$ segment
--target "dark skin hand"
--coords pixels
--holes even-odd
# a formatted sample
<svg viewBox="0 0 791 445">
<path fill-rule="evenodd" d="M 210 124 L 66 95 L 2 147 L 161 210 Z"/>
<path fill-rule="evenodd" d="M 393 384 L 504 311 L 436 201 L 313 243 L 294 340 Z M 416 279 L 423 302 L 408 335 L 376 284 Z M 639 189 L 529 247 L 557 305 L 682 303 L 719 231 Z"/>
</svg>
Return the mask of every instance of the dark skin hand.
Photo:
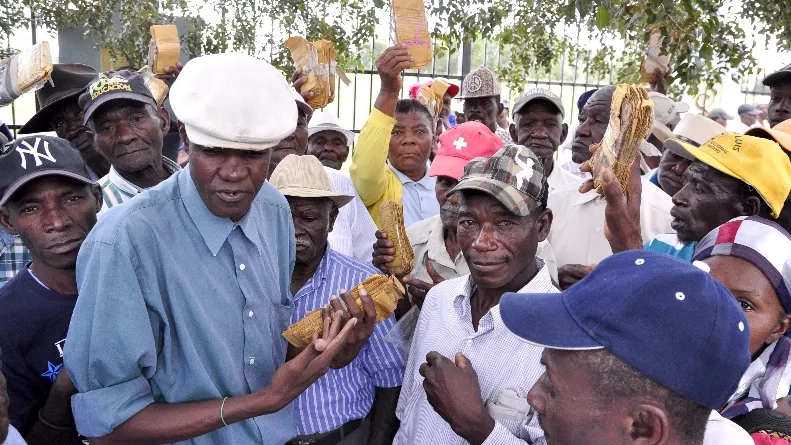
<svg viewBox="0 0 791 445">
<path fill-rule="evenodd" d="M 584 278 L 592 271 L 593 265 L 588 266 L 579 264 L 567 264 L 558 269 L 558 283 L 561 290 L 565 290 Z"/>
<path fill-rule="evenodd" d="M 667 91 L 666 82 L 668 77 L 670 76 L 671 70 L 664 74 L 657 68 L 654 73 L 655 75 L 655 82 L 650 84 L 650 91 L 657 92 L 666 95 Z"/>
<path fill-rule="evenodd" d="M 350 319 L 355 319 L 356 323 L 346 339 L 344 346 L 334 358 L 330 366 L 334 369 L 339 369 L 345 367 L 355 359 L 372 334 L 375 326 L 376 316 L 376 310 L 373 301 L 364 288 L 360 292 L 360 297 L 363 307 L 358 306 L 353 296 L 346 289 L 341 289 L 340 298 L 331 298 L 330 303 L 330 309 L 333 311 L 340 311 L 343 315 L 343 321 L 345 322 Z M 345 304 L 345 309 L 341 302 L 341 298 Z"/>
<path fill-rule="evenodd" d="M 43 424 L 40 420 L 36 420 L 25 436 L 26 442 L 30 445 L 37 445 L 80 444 L 72 413 L 70 399 L 77 391 L 64 367 L 59 374 L 50 390 L 49 395 L 40 413 L 41 417 L 51 424 L 69 429 L 64 430 L 54 429 Z"/>
<path fill-rule="evenodd" d="M 155 77 L 165 82 L 170 89 L 177 78 L 183 68 L 183 64 L 179 63 L 175 66 L 169 66 L 164 68 L 165 74 L 157 74 Z"/>
<path fill-rule="evenodd" d="M 483 443 L 495 427 L 495 421 L 489 414 L 481 398 L 478 377 L 469 359 L 459 352 L 455 357 L 455 363 L 437 352 L 433 351 L 427 354 L 425 363 L 420 366 L 419 371 L 420 375 L 424 377 L 423 385 L 427 396 L 427 400 L 432 407 L 449 425 L 455 433 L 470 443 L 474 445 Z"/>
<path fill-rule="evenodd" d="M 390 388 L 384 388 L 376 387 L 375 392 L 373 405 L 370 411 L 371 425 L 367 443 L 369 445 L 391 445 L 398 428 L 399 422 L 395 414 L 397 404 L 400 393 L 401 386 Z"/>
<path fill-rule="evenodd" d="M 429 260 L 426 265 L 426 270 L 432 281 L 431 284 L 408 276 L 402 279 L 402 282 L 407 286 L 407 289 L 411 302 L 421 308 L 422 308 L 427 293 L 436 285 L 444 281 L 444 278 L 437 273 L 432 264 Z"/>
<path fill-rule="evenodd" d="M 314 97 L 315 93 L 308 91 L 302 93 L 301 88 L 308 79 L 308 77 L 303 75 L 301 70 L 295 70 L 292 74 L 291 79 L 292 85 L 296 91 L 300 93 L 300 94 L 306 102 Z"/>
</svg>

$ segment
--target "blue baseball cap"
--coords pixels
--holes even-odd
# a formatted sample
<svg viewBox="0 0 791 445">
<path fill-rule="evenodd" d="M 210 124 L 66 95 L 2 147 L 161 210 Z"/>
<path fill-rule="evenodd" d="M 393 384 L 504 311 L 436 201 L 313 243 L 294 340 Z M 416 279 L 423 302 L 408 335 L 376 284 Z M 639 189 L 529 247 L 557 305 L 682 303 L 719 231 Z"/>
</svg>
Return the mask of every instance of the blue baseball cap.
<svg viewBox="0 0 791 445">
<path fill-rule="evenodd" d="M 504 294 L 500 302 L 503 321 L 510 330 L 530 343 L 551 349 L 572 350 L 606 349 L 647 377 L 691 401 L 714 410 L 721 409 L 733 393 L 751 361 L 748 348 L 750 336 L 747 320 L 742 310 L 728 290 L 701 268 L 668 255 L 638 250 L 633 250 L 611 256 L 599 263 L 588 276 L 561 294 Z"/>
</svg>

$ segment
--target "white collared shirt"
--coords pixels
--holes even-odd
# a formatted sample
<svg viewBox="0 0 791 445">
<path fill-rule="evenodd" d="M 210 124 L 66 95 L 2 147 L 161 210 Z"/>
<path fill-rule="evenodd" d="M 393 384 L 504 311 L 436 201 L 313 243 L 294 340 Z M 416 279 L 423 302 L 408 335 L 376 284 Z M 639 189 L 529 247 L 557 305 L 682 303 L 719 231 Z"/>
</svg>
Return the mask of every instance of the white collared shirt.
<svg viewBox="0 0 791 445">
<path fill-rule="evenodd" d="M 548 207 L 553 211 L 553 222 L 548 239 L 553 248 L 558 267 L 570 264 L 593 265 L 613 254 L 604 232 L 606 200 L 598 198 L 597 192 L 592 190 L 584 194 L 578 192 L 578 184 L 572 184 L 549 194 Z M 674 232 L 670 225 L 672 221 L 669 211 L 673 208 L 672 198 L 649 181 L 643 178 L 642 183 L 641 208 L 641 232 L 644 244 L 661 234 Z"/>
<path fill-rule="evenodd" d="M 493 307 L 480 319 L 477 331 L 473 330 L 470 299 L 476 286 L 470 275 L 465 276 L 442 282 L 429 291 L 420 315 L 411 347 L 396 412 L 401 424 L 394 440 L 394 445 L 463 445 L 468 443 L 453 432 L 448 423 L 437 414 L 428 402 L 423 385 L 423 378 L 418 371 L 428 352 L 435 351 L 452 360 L 457 352 L 462 352 L 471 362 L 477 374 L 483 403 L 498 397 L 505 390 L 512 390 L 522 399 L 545 371 L 540 362 L 542 348 L 523 341 L 505 326 L 501 317 L 499 305 Z M 483 444 L 492 445 L 536 443 L 545 443 L 535 415 L 529 415 L 524 422 L 496 419 L 496 427 Z M 543 262 L 537 258 L 539 273 L 519 292 L 532 293 L 558 293 Z"/>
<path fill-rule="evenodd" d="M 716 411 L 712 410 L 709 417 L 706 427 L 703 445 L 753 445 L 754 442 L 746 431 L 732 421 L 724 418 Z"/>
<path fill-rule="evenodd" d="M 376 241 L 375 233 L 377 228 L 369 213 L 359 197 L 350 178 L 339 171 L 325 166 L 324 168 L 333 191 L 337 193 L 354 197 L 350 202 L 340 208 L 332 230 L 328 236 L 329 246 L 335 251 L 344 255 L 352 257 L 367 264 L 371 264 L 373 249 L 373 245 Z"/>
<path fill-rule="evenodd" d="M 552 171 L 547 178 L 547 183 L 549 187 L 549 192 L 551 193 L 569 186 L 571 184 L 581 185 L 585 180 L 581 177 L 576 175 L 563 168 L 556 160 L 553 164 Z"/>
</svg>

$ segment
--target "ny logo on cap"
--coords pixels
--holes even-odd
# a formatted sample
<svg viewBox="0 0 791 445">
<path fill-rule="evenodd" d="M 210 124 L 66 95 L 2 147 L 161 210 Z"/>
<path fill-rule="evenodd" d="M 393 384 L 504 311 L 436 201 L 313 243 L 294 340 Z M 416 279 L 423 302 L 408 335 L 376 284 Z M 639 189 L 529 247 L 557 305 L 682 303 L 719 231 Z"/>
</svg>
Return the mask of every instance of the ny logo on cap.
<svg viewBox="0 0 791 445">
<path fill-rule="evenodd" d="M 525 180 L 529 181 L 532 178 L 534 162 L 532 158 L 528 158 L 527 161 L 523 161 L 520 156 L 524 147 L 520 147 L 519 151 L 516 154 L 514 160 L 517 166 L 520 167 L 520 171 L 516 173 L 515 178 L 517 182 L 517 188 L 521 190 Z"/>
<path fill-rule="evenodd" d="M 30 155 L 34 158 L 36 167 L 41 166 L 42 164 L 41 157 L 54 163 L 58 161 L 50 153 L 48 142 L 44 140 L 44 150 L 46 154 L 39 153 L 39 146 L 42 138 L 36 138 L 33 146 L 30 145 L 27 140 L 23 140 L 20 144 L 26 146 L 27 150 L 19 146 L 15 149 L 21 155 L 21 166 L 24 170 L 27 167 L 26 154 Z"/>
</svg>

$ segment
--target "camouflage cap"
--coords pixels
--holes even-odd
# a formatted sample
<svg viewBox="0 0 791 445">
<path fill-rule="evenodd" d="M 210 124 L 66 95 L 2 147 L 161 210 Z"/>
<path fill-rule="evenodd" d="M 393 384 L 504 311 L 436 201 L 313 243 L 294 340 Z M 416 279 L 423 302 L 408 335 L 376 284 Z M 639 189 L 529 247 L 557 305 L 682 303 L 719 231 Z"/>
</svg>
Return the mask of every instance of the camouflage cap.
<svg viewBox="0 0 791 445">
<path fill-rule="evenodd" d="M 499 96 L 501 93 L 501 87 L 494 73 L 489 69 L 485 67 L 481 67 L 467 74 L 462 83 L 461 94 L 457 99 L 464 99 Z"/>
<path fill-rule="evenodd" d="M 529 216 L 528 198 L 542 205 L 546 203 L 548 190 L 547 181 L 542 161 L 530 150 L 523 146 L 510 144 L 501 148 L 492 156 L 487 158 L 481 157 L 472 160 L 465 167 L 464 174 L 457 185 L 447 195 L 462 190 L 478 190 L 489 194 L 496 198 L 510 211 L 519 216 Z"/>
</svg>

